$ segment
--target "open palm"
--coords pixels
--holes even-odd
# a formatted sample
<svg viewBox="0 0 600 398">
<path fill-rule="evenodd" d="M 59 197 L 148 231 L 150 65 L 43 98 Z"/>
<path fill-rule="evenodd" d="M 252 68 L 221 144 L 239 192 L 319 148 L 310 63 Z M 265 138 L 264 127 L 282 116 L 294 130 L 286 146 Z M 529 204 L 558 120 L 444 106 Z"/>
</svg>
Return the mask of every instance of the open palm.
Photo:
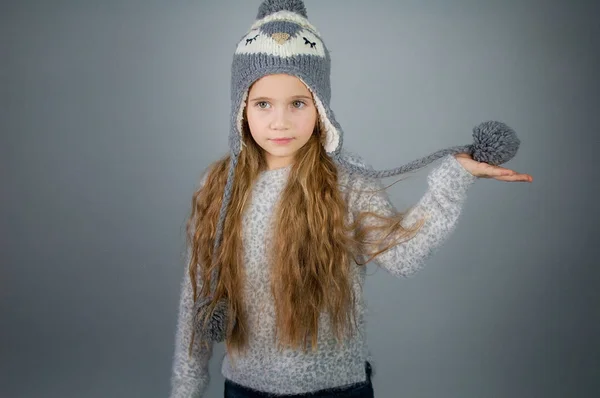
<svg viewBox="0 0 600 398">
<path fill-rule="evenodd" d="M 454 155 L 455 157 L 463 167 L 473 175 L 477 177 L 487 178 L 491 178 L 502 181 L 515 182 L 532 182 L 533 178 L 531 175 L 519 173 L 515 171 L 505 168 L 488 164 L 484 162 L 479 162 L 473 159 L 472 156 L 466 153 L 461 153 Z"/>
</svg>

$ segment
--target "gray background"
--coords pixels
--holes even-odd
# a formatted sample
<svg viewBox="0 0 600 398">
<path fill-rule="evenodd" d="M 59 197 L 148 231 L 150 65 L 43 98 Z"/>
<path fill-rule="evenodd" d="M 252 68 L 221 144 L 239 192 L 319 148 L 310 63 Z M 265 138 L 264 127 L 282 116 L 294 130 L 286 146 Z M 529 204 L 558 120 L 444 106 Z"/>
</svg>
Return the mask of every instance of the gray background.
<svg viewBox="0 0 600 398">
<path fill-rule="evenodd" d="M 321 32 L 332 54 L 332 106 L 345 132 L 345 145 L 379 168 L 392 168 L 444 147 L 470 143 L 472 126 L 489 118 L 504 121 L 517 130 L 523 142 L 518 156 L 505 166 L 534 176 L 533 184 L 480 180 L 472 187 L 457 230 L 418 276 L 400 280 L 371 265 L 365 291 L 370 309 L 368 334 L 377 373 L 374 379 L 376 397 L 600 397 L 600 344 L 598 246 L 598 126 L 594 113 L 599 109 L 599 7 L 591 1 L 372 1 L 306 1 L 309 18 Z M 254 20 L 260 1 L 2 1 L 0 5 L 1 247 L 0 397 L 164 397 L 168 394 L 179 284 L 183 271 L 184 226 L 192 194 L 203 169 L 226 153 L 229 116 L 229 68 L 235 44 Z M 412 204 L 426 191 L 426 169 L 389 189 L 392 199 L 400 209 Z M 222 397 L 223 379 L 219 372 L 224 348 L 220 343 L 211 362 L 212 380 L 207 397 Z"/>
</svg>

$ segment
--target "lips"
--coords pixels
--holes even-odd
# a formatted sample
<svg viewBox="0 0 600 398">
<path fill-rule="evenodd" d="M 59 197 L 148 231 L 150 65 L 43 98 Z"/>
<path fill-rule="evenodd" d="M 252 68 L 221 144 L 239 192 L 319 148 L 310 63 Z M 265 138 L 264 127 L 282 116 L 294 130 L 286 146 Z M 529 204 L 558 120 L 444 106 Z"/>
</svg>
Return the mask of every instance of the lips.
<svg viewBox="0 0 600 398">
<path fill-rule="evenodd" d="M 284 144 L 292 141 L 294 139 L 292 138 L 277 138 L 275 139 L 271 139 L 272 142 L 279 144 Z"/>
</svg>

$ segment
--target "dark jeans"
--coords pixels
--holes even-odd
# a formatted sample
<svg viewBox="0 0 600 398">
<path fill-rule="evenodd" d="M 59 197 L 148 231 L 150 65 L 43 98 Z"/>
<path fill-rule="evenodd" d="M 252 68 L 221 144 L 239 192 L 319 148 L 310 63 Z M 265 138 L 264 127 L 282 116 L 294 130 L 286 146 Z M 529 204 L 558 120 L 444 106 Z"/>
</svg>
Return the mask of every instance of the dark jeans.
<svg viewBox="0 0 600 398">
<path fill-rule="evenodd" d="M 371 379 L 372 369 L 370 363 L 366 360 L 365 367 L 367 378 L 365 382 L 358 383 L 349 387 L 324 389 L 305 394 L 297 394 L 275 395 L 262 392 L 245 387 L 226 379 L 225 378 L 224 398 L 275 398 L 279 397 L 292 398 L 374 398 L 374 392 Z"/>
</svg>

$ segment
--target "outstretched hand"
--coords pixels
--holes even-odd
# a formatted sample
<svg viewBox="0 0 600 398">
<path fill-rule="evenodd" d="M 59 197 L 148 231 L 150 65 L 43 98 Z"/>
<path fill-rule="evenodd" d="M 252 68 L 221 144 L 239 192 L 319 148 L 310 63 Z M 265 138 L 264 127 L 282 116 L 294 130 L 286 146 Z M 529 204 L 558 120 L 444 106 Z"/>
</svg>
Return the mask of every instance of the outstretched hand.
<svg viewBox="0 0 600 398">
<path fill-rule="evenodd" d="M 533 178 L 531 175 L 518 173 L 512 170 L 498 166 L 491 165 L 484 162 L 479 162 L 473 159 L 472 156 L 466 153 L 454 154 L 455 157 L 463 167 L 473 175 L 477 177 L 487 178 L 491 178 L 502 181 L 515 182 L 532 182 Z"/>
</svg>

